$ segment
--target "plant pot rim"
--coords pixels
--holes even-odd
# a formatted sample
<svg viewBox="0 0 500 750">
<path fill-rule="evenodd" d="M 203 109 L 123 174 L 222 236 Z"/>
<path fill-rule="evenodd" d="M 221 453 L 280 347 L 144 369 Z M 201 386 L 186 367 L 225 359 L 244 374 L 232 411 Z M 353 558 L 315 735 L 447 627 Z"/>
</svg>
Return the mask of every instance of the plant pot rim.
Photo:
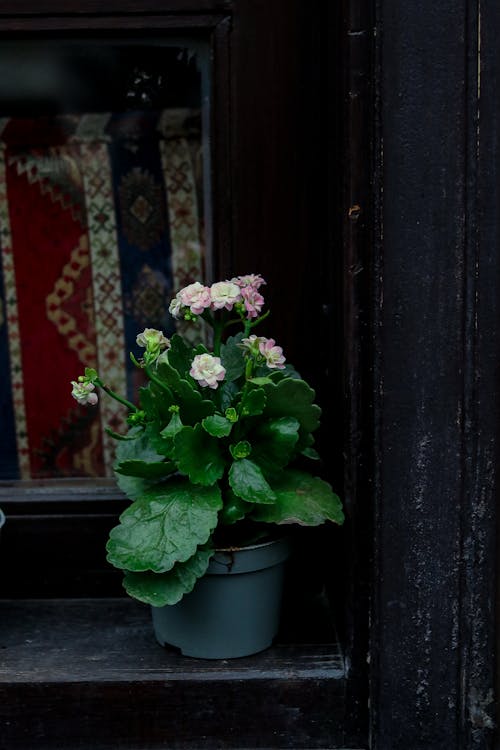
<svg viewBox="0 0 500 750">
<path fill-rule="evenodd" d="M 206 575 L 233 574 L 244 573 L 274 566 L 286 560 L 290 556 L 291 543 L 289 537 L 285 536 L 280 537 L 261 543 L 238 547 L 217 548 L 209 563 Z"/>
<path fill-rule="evenodd" d="M 260 549 L 279 543 L 288 541 L 288 537 L 284 534 L 280 536 L 267 541 L 254 544 L 237 546 L 217 546 L 215 549 L 215 553 L 234 553 L 242 551 L 249 551 L 253 550 Z"/>
<path fill-rule="evenodd" d="M 0 530 L 4 524 L 6 520 L 6 517 L 0 507 Z"/>
</svg>

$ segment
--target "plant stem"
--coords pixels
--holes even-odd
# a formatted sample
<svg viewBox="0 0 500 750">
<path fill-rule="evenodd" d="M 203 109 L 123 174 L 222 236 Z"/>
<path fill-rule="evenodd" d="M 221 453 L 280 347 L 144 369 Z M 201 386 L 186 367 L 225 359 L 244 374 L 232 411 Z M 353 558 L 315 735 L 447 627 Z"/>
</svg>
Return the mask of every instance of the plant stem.
<svg viewBox="0 0 500 750">
<path fill-rule="evenodd" d="M 214 333 L 214 337 L 213 348 L 215 356 L 220 356 L 220 351 L 222 335 L 224 324 L 218 321 L 214 321 L 213 325 Z"/>
<path fill-rule="evenodd" d="M 267 310 L 263 315 L 259 317 L 254 321 L 249 321 L 250 326 L 250 329 L 254 327 L 260 323 L 270 315 L 270 310 Z"/>
<path fill-rule="evenodd" d="M 162 389 L 166 391 L 171 394 L 170 389 L 167 384 L 160 380 L 151 370 L 150 366 L 146 366 L 144 369 L 149 379 Z"/>
<path fill-rule="evenodd" d="M 123 398 L 117 394 L 108 386 L 101 381 L 100 378 L 94 379 L 94 383 L 100 387 L 111 397 L 120 403 L 125 406 L 130 410 L 137 412 L 139 408 L 133 404 L 126 399 Z"/>
</svg>

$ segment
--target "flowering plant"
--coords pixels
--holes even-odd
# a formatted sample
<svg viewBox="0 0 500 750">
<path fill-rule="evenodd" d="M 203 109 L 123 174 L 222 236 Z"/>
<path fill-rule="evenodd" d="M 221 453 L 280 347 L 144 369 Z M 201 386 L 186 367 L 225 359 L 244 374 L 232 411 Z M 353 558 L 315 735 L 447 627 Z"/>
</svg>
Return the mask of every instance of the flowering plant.
<svg viewBox="0 0 500 750">
<path fill-rule="evenodd" d="M 317 460 L 312 433 L 319 427 L 320 409 L 314 402 L 314 391 L 285 360 L 282 350 L 274 341 L 251 332 L 268 315 L 260 289 L 266 283 L 259 275 L 247 275 L 205 286 L 197 282 L 182 289 L 171 302 L 169 310 L 174 318 L 187 321 L 203 318 L 213 329 L 212 352 L 202 342 L 193 348 L 177 333 L 169 341 L 160 330 L 147 329 L 136 338 L 145 353 L 139 362 L 131 353 L 133 363 L 144 371 L 149 382 L 140 389 L 139 406 L 130 403 L 101 381 L 97 372 L 89 368 L 73 384 L 73 396 L 81 403 L 96 404 L 98 387 L 129 409 L 127 436 L 109 432 L 119 440 L 115 470 L 119 486 L 132 501 L 112 531 L 107 545 L 108 561 L 125 572 L 124 587 L 131 596 L 156 606 L 177 603 L 205 572 L 222 531 L 249 525 L 258 530 L 263 523 L 317 525 L 329 520 L 340 524 L 344 520 L 340 502 L 327 483 L 296 465 L 299 459 Z M 227 328 L 238 324 L 243 330 L 227 338 Z"/>
</svg>

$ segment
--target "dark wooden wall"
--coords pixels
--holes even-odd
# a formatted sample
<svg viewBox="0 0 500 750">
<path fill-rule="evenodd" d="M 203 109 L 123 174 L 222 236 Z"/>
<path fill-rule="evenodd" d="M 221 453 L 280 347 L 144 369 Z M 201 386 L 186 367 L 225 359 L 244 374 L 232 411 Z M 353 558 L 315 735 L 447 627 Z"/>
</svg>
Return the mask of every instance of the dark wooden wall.
<svg viewBox="0 0 500 750">
<path fill-rule="evenodd" d="M 392 0 L 346 0 L 334 9 L 326 2 L 225 0 L 125 0 L 108 16 L 96 0 L 46 2 L 42 15 L 32 0 L 0 2 L 0 27 L 8 33 L 20 28 L 19 16 L 53 31 L 53 12 L 70 28 L 113 28 L 119 12 L 124 29 L 143 30 L 169 6 L 174 24 L 195 24 L 196 9 L 216 22 L 215 65 L 220 83 L 215 92 L 214 146 L 222 167 L 214 177 L 216 234 L 220 274 L 257 271 L 268 277 L 274 316 L 273 333 L 324 394 L 336 437 L 327 467 L 336 476 L 345 459 L 348 521 L 343 537 L 325 542 L 333 597 L 337 579 L 345 580 L 344 626 L 350 671 L 346 687 L 349 728 L 340 732 L 353 747 L 367 747 L 367 655 L 369 660 L 372 746 L 378 750 L 465 750 L 495 747 L 495 624 L 498 458 L 500 439 L 499 377 L 500 373 L 499 133 L 500 7 L 471 0 L 407 3 Z M 48 503 L 43 521 L 54 536 L 62 524 L 75 532 L 74 515 L 65 507 Z M 23 517 L 33 530 L 40 519 L 32 506 L 12 500 L 19 521 L 13 539 L 22 540 Z M 338 375 L 334 349 L 344 330 L 344 370 Z M 110 515 L 92 505 L 101 538 Z M 65 569 L 74 584 L 86 593 L 93 577 L 81 578 Z M 367 652 L 368 579 L 371 585 L 371 643 Z M 331 90 L 333 94 L 326 135 L 320 125 Z M 91 553 L 92 576 L 103 562 Z M 81 540 L 93 537 L 82 518 Z M 333 151 L 328 161 L 322 150 L 328 141 Z M 40 590 L 60 592 L 40 579 Z M 337 544 L 347 565 L 338 567 Z M 327 172 L 332 193 L 327 197 Z"/>
<path fill-rule="evenodd" d="M 496 518 L 500 421 L 500 349 L 499 326 L 500 300 L 498 91 L 500 12 L 497 4 L 450 0 L 409 3 L 381 0 L 377 8 L 376 230 L 373 313 L 375 421 L 375 547 L 373 577 L 374 609 L 371 655 L 374 746 L 382 750 L 449 750 L 493 747 L 495 720 L 495 643 Z"/>
</svg>

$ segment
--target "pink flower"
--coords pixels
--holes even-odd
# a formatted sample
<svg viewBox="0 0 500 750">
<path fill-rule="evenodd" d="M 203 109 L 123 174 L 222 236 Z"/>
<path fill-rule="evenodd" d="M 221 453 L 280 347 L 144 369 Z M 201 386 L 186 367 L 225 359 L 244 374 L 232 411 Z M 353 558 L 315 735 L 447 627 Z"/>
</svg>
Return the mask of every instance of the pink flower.
<svg viewBox="0 0 500 750">
<path fill-rule="evenodd" d="M 193 360 L 190 372 L 191 377 L 198 381 L 202 387 L 209 387 L 216 390 L 220 381 L 224 379 L 226 372 L 225 368 L 221 364 L 220 358 L 207 353 L 196 355 Z"/>
<path fill-rule="evenodd" d="M 257 290 L 261 287 L 259 286 L 266 284 L 266 282 L 261 275 L 257 274 L 250 274 L 236 277 L 231 280 L 234 284 L 235 283 L 242 288 L 250 286 Z"/>
<path fill-rule="evenodd" d="M 211 299 L 210 289 L 199 282 L 194 282 L 183 289 L 177 294 L 183 306 L 189 307 L 193 314 L 198 315 L 202 313 L 206 308 L 210 307 Z"/>
<path fill-rule="evenodd" d="M 96 393 L 92 392 L 95 390 L 95 385 L 90 382 L 82 382 L 70 381 L 73 388 L 71 394 L 78 403 L 85 405 L 85 404 L 96 405 L 98 401 L 98 397 Z"/>
<path fill-rule="evenodd" d="M 259 344 L 259 350 L 262 356 L 265 358 L 267 367 L 271 369 L 284 369 L 285 365 L 285 358 L 283 355 L 282 347 L 275 345 L 275 340 L 262 338 Z"/>
<path fill-rule="evenodd" d="M 231 311 L 235 303 L 241 301 L 241 295 L 239 286 L 233 282 L 227 281 L 223 281 L 221 282 L 215 283 L 210 287 L 211 301 L 211 307 L 215 310 L 224 308 Z"/>
<path fill-rule="evenodd" d="M 254 286 L 248 286 L 241 288 L 241 294 L 246 312 L 247 312 L 247 319 L 256 318 L 259 314 L 264 304 L 264 299 Z"/>
</svg>

